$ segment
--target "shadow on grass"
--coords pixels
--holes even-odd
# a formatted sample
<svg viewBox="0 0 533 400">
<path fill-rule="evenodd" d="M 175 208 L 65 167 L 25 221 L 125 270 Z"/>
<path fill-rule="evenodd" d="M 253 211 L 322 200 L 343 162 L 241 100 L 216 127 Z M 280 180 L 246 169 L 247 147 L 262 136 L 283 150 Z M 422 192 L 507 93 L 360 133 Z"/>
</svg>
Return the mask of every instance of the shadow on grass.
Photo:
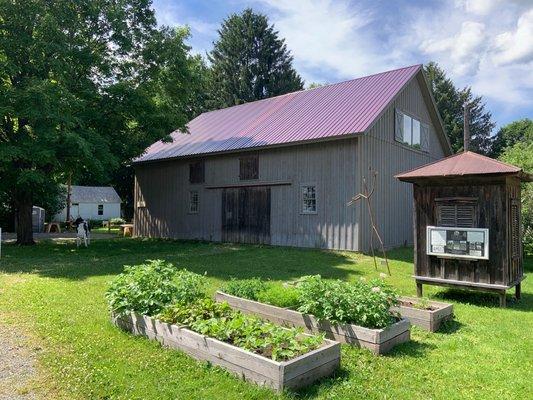
<svg viewBox="0 0 533 400">
<path fill-rule="evenodd" d="M 290 280 L 305 275 L 320 274 L 326 278 L 343 279 L 359 274 L 359 272 L 340 267 L 357 262 L 347 256 L 340 253 L 320 250 L 265 246 L 228 244 L 173 240 L 116 238 L 115 239 L 94 241 L 88 248 L 76 248 L 74 243 L 45 241 L 33 246 L 23 247 L 12 244 L 4 245 L 2 257 L 0 261 L 0 270 L 9 273 L 34 273 L 46 277 L 79 280 L 95 276 L 115 275 L 122 272 L 124 265 L 138 264 L 148 259 L 163 259 L 174 264 L 179 268 L 183 268 L 218 279 L 226 280 L 232 277 L 240 279 L 255 277 L 276 280 Z"/>
<path fill-rule="evenodd" d="M 460 330 L 464 325 L 464 324 L 459 321 L 455 319 L 450 319 L 452 320 L 447 320 L 442 322 L 437 332 L 443 334 L 452 334 Z"/>
<path fill-rule="evenodd" d="M 396 345 L 390 352 L 381 356 L 389 358 L 399 356 L 407 356 L 411 357 L 416 358 L 424 357 L 428 351 L 437 348 L 434 344 L 423 342 L 417 341 L 412 339 L 407 342 Z"/>
<path fill-rule="evenodd" d="M 500 308 L 498 295 L 493 293 L 485 292 L 470 291 L 465 289 L 445 289 L 434 294 L 433 297 L 446 301 L 450 301 L 465 304 L 483 307 Z M 507 294 L 507 304 L 506 308 L 514 310 L 530 312 L 533 311 L 533 294 L 522 292 L 520 300 L 516 300 L 514 296 L 514 291 L 510 290 Z"/>
<path fill-rule="evenodd" d="M 313 398 L 317 397 L 321 391 L 326 391 L 333 389 L 335 386 L 344 381 L 348 381 L 350 378 L 350 373 L 348 369 L 342 367 L 342 364 L 331 376 L 321 379 L 315 382 L 310 386 L 294 391 L 287 391 L 288 394 L 294 394 L 298 397 Z"/>
</svg>

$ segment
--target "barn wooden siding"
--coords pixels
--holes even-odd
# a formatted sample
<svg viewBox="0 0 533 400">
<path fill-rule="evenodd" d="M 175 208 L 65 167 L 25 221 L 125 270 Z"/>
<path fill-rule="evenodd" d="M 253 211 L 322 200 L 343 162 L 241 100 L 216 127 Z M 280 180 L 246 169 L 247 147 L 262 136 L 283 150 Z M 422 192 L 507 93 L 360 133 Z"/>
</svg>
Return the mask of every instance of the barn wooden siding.
<svg viewBox="0 0 533 400">
<path fill-rule="evenodd" d="M 189 184 L 189 160 L 177 160 L 136 166 L 135 194 L 137 203 L 144 202 L 146 206 L 135 208 L 135 235 L 151 237 L 168 237 L 186 239 L 221 240 L 222 186 L 262 183 L 271 184 L 271 245 L 358 250 L 358 226 L 355 207 L 346 207 L 347 202 L 356 191 L 357 183 L 356 163 L 357 153 L 357 137 L 340 140 L 264 150 L 259 152 L 259 180 L 239 181 L 239 156 L 250 153 L 220 155 L 205 157 L 205 184 Z M 301 214 L 300 188 L 301 184 L 315 184 L 317 191 L 317 214 Z M 200 202 L 198 214 L 188 214 L 189 190 L 199 190 Z"/>
<path fill-rule="evenodd" d="M 144 202 L 145 207 L 135 207 L 135 235 L 140 236 L 221 241 L 222 213 L 222 186 L 259 182 L 276 184 L 271 186 L 271 244 L 276 245 L 369 251 L 371 233 L 367 211 L 360 203 L 348 208 L 346 204 L 352 196 L 361 191 L 361 178 L 368 175 L 369 166 L 378 171 L 377 189 L 372 201 L 377 222 L 387 247 L 394 247 L 413 243 L 412 188 L 410 184 L 397 181 L 393 175 L 444 157 L 445 144 L 439 138 L 435 130 L 439 120 L 429 112 L 430 100 L 420 88 L 422 78 L 419 73 L 400 93 L 394 101 L 375 122 L 366 134 L 332 141 L 258 150 L 252 153 L 259 154 L 259 180 L 244 182 L 239 180 L 239 157 L 250 152 L 205 156 L 205 183 L 190 185 L 188 164 L 195 159 L 170 160 L 136 165 L 135 193 L 137 205 Z M 430 150 L 427 154 L 394 141 L 395 108 L 415 117 L 430 126 Z M 301 184 L 315 184 L 317 192 L 317 214 L 301 214 Z M 189 190 L 198 190 L 200 197 L 199 214 L 188 214 Z"/>
<path fill-rule="evenodd" d="M 369 177 L 368 167 L 371 167 L 378 172 L 376 190 L 372 200 L 373 211 L 382 237 L 387 247 L 397 247 L 406 244 L 413 245 L 413 215 L 412 184 L 401 182 L 393 177 L 397 174 L 445 157 L 444 146 L 436 132 L 435 127 L 439 123 L 430 114 L 428 109 L 431 99 L 423 95 L 420 85 L 424 83 L 417 79 L 413 79 L 404 89 L 385 112 L 370 129 L 367 135 L 361 137 L 359 144 L 358 170 L 364 176 Z M 430 126 L 428 153 L 417 150 L 395 141 L 394 136 L 395 113 L 396 109 L 414 116 L 422 122 Z M 372 232 L 368 229 L 369 225 L 368 213 L 366 207 L 359 206 L 361 229 L 361 247 L 363 251 L 368 251 L 370 247 L 370 240 Z M 380 244 L 374 236 L 374 244 Z"/>
</svg>

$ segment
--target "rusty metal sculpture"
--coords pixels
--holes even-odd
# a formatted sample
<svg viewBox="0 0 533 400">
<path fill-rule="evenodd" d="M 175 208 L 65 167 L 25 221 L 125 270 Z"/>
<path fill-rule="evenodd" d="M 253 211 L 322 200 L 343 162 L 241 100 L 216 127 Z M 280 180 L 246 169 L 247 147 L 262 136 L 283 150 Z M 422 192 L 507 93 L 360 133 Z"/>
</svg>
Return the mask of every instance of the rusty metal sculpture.
<svg viewBox="0 0 533 400">
<path fill-rule="evenodd" d="M 372 232 L 370 240 L 370 245 L 375 267 L 377 271 L 377 263 L 373 244 L 374 232 L 381 245 L 381 248 L 389 276 L 391 274 L 388 261 L 385 250 L 383 241 L 376 226 L 371 204 L 370 199 L 375 192 L 377 176 L 377 171 L 373 171 L 371 167 L 368 168 L 372 176 L 372 182 L 370 191 L 367 182 L 366 177 L 363 177 L 362 184 L 363 192 L 358 194 L 351 199 L 346 205 L 350 206 L 362 199 L 366 200 L 369 216 L 369 220 L 372 228 Z"/>
</svg>

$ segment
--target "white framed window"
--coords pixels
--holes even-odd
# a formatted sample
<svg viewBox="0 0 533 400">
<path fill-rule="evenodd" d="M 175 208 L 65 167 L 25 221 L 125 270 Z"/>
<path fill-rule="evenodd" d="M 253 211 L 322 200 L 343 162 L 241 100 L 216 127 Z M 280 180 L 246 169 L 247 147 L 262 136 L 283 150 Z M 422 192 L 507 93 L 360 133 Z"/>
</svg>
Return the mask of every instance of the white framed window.
<svg viewBox="0 0 533 400">
<path fill-rule="evenodd" d="M 417 119 L 398 110 L 396 110 L 395 123 L 395 140 L 404 144 L 423 151 L 429 151 L 429 126 L 422 123 Z"/>
<path fill-rule="evenodd" d="M 98 207 L 98 215 L 101 216 L 104 214 L 104 206 L 103 204 L 99 204 Z"/>
<path fill-rule="evenodd" d="M 301 214 L 317 214 L 317 192 L 315 184 L 302 184 L 300 189 L 301 197 Z"/>
<path fill-rule="evenodd" d="M 199 211 L 199 195 L 198 191 L 194 190 L 189 192 L 189 213 L 193 214 L 197 214 Z"/>
</svg>

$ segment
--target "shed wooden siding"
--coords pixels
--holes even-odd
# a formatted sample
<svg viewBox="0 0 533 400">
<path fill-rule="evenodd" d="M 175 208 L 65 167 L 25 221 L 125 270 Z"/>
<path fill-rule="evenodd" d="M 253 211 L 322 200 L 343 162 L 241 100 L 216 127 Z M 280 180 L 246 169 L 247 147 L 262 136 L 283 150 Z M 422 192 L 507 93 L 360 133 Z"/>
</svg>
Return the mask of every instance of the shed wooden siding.
<svg viewBox="0 0 533 400">
<path fill-rule="evenodd" d="M 422 76 L 418 75 L 400 92 L 398 96 L 366 134 L 360 138 L 359 145 L 358 171 L 364 176 L 369 176 L 368 170 L 370 166 L 378 172 L 376 191 L 372 199 L 373 210 L 384 242 L 387 247 L 397 247 L 406 244 L 413 244 L 413 217 L 412 184 L 401 182 L 394 178 L 396 174 L 445 157 L 443 144 L 438 135 L 435 128 L 439 122 L 432 119 L 428 108 L 432 106 L 429 98 L 424 97 L 420 85 L 424 84 Z M 411 115 L 430 126 L 428 153 L 417 150 L 394 140 L 395 112 L 396 108 Z M 366 207 L 358 206 L 362 230 L 360 247 L 364 251 L 368 251 L 370 247 L 371 230 L 366 229 L 369 225 L 368 214 Z M 375 238 L 374 243 L 380 244 Z"/>
<path fill-rule="evenodd" d="M 205 184 L 189 184 L 189 160 L 178 160 L 136 165 L 135 194 L 137 204 L 144 201 L 145 207 L 135 207 L 135 236 L 185 238 L 221 241 L 221 190 L 208 187 L 263 182 L 282 182 L 291 184 L 271 186 L 271 241 L 273 245 L 359 250 L 359 228 L 355 207 L 347 207 L 346 203 L 357 191 L 358 184 L 357 161 L 358 137 L 332 141 L 257 151 L 259 157 L 259 179 L 255 181 L 239 181 L 239 158 L 243 153 L 209 156 L 205 157 Z M 301 214 L 301 184 L 315 184 L 317 192 L 317 214 Z M 188 214 L 189 190 L 198 190 L 200 197 L 198 214 Z"/>
</svg>

